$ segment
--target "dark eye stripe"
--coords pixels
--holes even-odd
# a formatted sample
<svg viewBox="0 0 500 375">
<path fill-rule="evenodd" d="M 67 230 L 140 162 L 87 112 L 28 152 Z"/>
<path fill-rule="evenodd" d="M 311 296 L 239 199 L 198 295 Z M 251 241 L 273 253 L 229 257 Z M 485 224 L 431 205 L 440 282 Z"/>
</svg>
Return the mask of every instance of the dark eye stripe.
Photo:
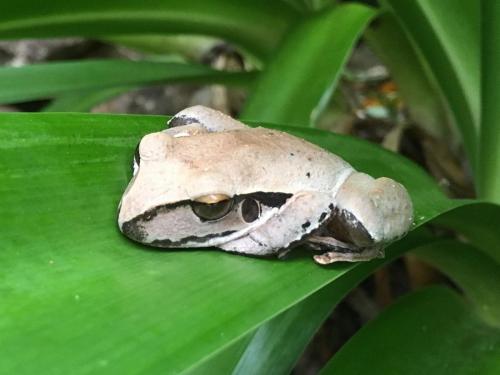
<svg viewBox="0 0 500 375">
<path fill-rule="evenodd" d="M 257 200 L 263 205 L 270 207 L 281 207 L 293 194 L 285 193 L 277 193 L 257 192 L 249 194 L 236 196 L 233 199 L 235 205 L 240 204 L 244 199 L 251 198 Z M 137 216 L 130 221 L 151 221 L 160 213 L 166 213 L 171 210 L 174 210 L 180 207 L 190 207 L 193 201 L 186 200 L 175 203 L 167 204 L 155 207 Z"/>
<path fill-rule="evenodd" d="M 198 119 L 184 115 L 180 115 L 182 116 L 174 116 L 168 123 L 168 127 L 170 128 L 182 126 L 191 124 L 196 123 L 201 123 Z"/>
</svg>

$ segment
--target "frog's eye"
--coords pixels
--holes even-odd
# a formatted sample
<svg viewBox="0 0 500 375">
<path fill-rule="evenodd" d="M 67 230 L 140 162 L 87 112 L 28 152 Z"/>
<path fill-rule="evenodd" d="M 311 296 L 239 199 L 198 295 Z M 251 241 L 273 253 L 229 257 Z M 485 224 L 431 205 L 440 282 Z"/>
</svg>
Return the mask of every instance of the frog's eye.
<svg viewBox="0 0 500 375">
<path fill-rule="evenodd" d="M 224 195 L 215 194 L 201 197 L 190 203 L 191 208 L 195 215 L 203 221 L 212 221 L 220 219 L 227 215 L 232 209 L 234 204 L 234 200 Z"/>
<path fill-rule="evenodd" d="M 252 198 L 247 198 L 242 202 L 241 209 L 241 213 L 242 217 L 245 222 L 250 223 L 256 220 L 260 217 L 261 213 L 261 210 L 260 203 L 256 200 Z"/>
</svg>

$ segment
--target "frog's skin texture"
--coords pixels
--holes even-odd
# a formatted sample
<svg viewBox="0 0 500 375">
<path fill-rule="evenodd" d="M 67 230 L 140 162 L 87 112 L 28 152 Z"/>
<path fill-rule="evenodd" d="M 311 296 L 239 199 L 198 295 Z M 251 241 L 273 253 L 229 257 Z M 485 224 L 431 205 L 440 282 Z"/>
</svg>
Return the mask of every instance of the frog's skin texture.
<svg viewBox="0 0 500 375">
<path fill-rule="evenodd" d="M 121 231 L 132 240 L 152 246 L 171 248 L 217 247 L 227 251 L 258 256 L 281 255 L 300 243 L 313 249 L 315 262 L 327 264 L 337 261 L 358 261 L 383 256 L 382 246 L 406 234 L 412 222 L 412 204 L 408 194 L 403 186 L 389 178 L 373 178 L 366 174 L 356 171 L 343 159 L 312 144 L 283 132 L 262 128 L 251 128 L 217 111 L 200 106 L 184 109 L 169 121 L 169 129 L 144 136 L 139 145 L 134 160 L 134 175 L 120 202 L 118 224 Z"/>
</svg>

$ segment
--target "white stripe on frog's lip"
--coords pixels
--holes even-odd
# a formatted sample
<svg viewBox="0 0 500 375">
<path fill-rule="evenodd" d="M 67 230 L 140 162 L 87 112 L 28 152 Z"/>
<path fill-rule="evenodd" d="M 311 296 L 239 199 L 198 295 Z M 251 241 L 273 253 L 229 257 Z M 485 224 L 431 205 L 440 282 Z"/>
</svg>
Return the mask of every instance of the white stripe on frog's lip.
<svg viewBox="0 0 500 375">
<path fill-rule="evenodd" d="M 183 242 L 183 246 L 188 247 L 194 247 L 217 246 L 222 245 L 229 242 L 233 241 L 245 236 L 251 232 L 257 227 L 263 225 L 272 217 L 279 211 L 279 208 L 273 208 L 268 211 L 262 217 L 248 225 L 247 227 L 239 231 L 235 231 L 231 233 L 217 237 L 209 238 L 206 242 L 190 241 L 184 242 L 185 238 L 175 242 Z"/>
</svg>

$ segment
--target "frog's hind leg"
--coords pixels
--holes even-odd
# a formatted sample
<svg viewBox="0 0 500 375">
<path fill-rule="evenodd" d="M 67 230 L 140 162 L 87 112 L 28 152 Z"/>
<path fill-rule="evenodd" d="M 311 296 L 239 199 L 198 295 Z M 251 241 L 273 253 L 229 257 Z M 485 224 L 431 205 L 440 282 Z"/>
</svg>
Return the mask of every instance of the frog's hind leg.
<svg viewBox="0 0 500 375">
<path fill-rule="evenodd" d="M 353 262 L 370 260 L 376 258 L 380 258 L 384 257 L 384 252 L 382 246 L 376 246 L 361 248 L 357 247 L 354 245 L 337 240 L 332 237 L 324 237 L 316 235 L 312 235 L 307 240 L 306 245 L 314 251 L 318 251 L 322 253 L 313 256 L 313 259 L 319 264 L 325 265 L 340 261 Z"/>
</svg>

